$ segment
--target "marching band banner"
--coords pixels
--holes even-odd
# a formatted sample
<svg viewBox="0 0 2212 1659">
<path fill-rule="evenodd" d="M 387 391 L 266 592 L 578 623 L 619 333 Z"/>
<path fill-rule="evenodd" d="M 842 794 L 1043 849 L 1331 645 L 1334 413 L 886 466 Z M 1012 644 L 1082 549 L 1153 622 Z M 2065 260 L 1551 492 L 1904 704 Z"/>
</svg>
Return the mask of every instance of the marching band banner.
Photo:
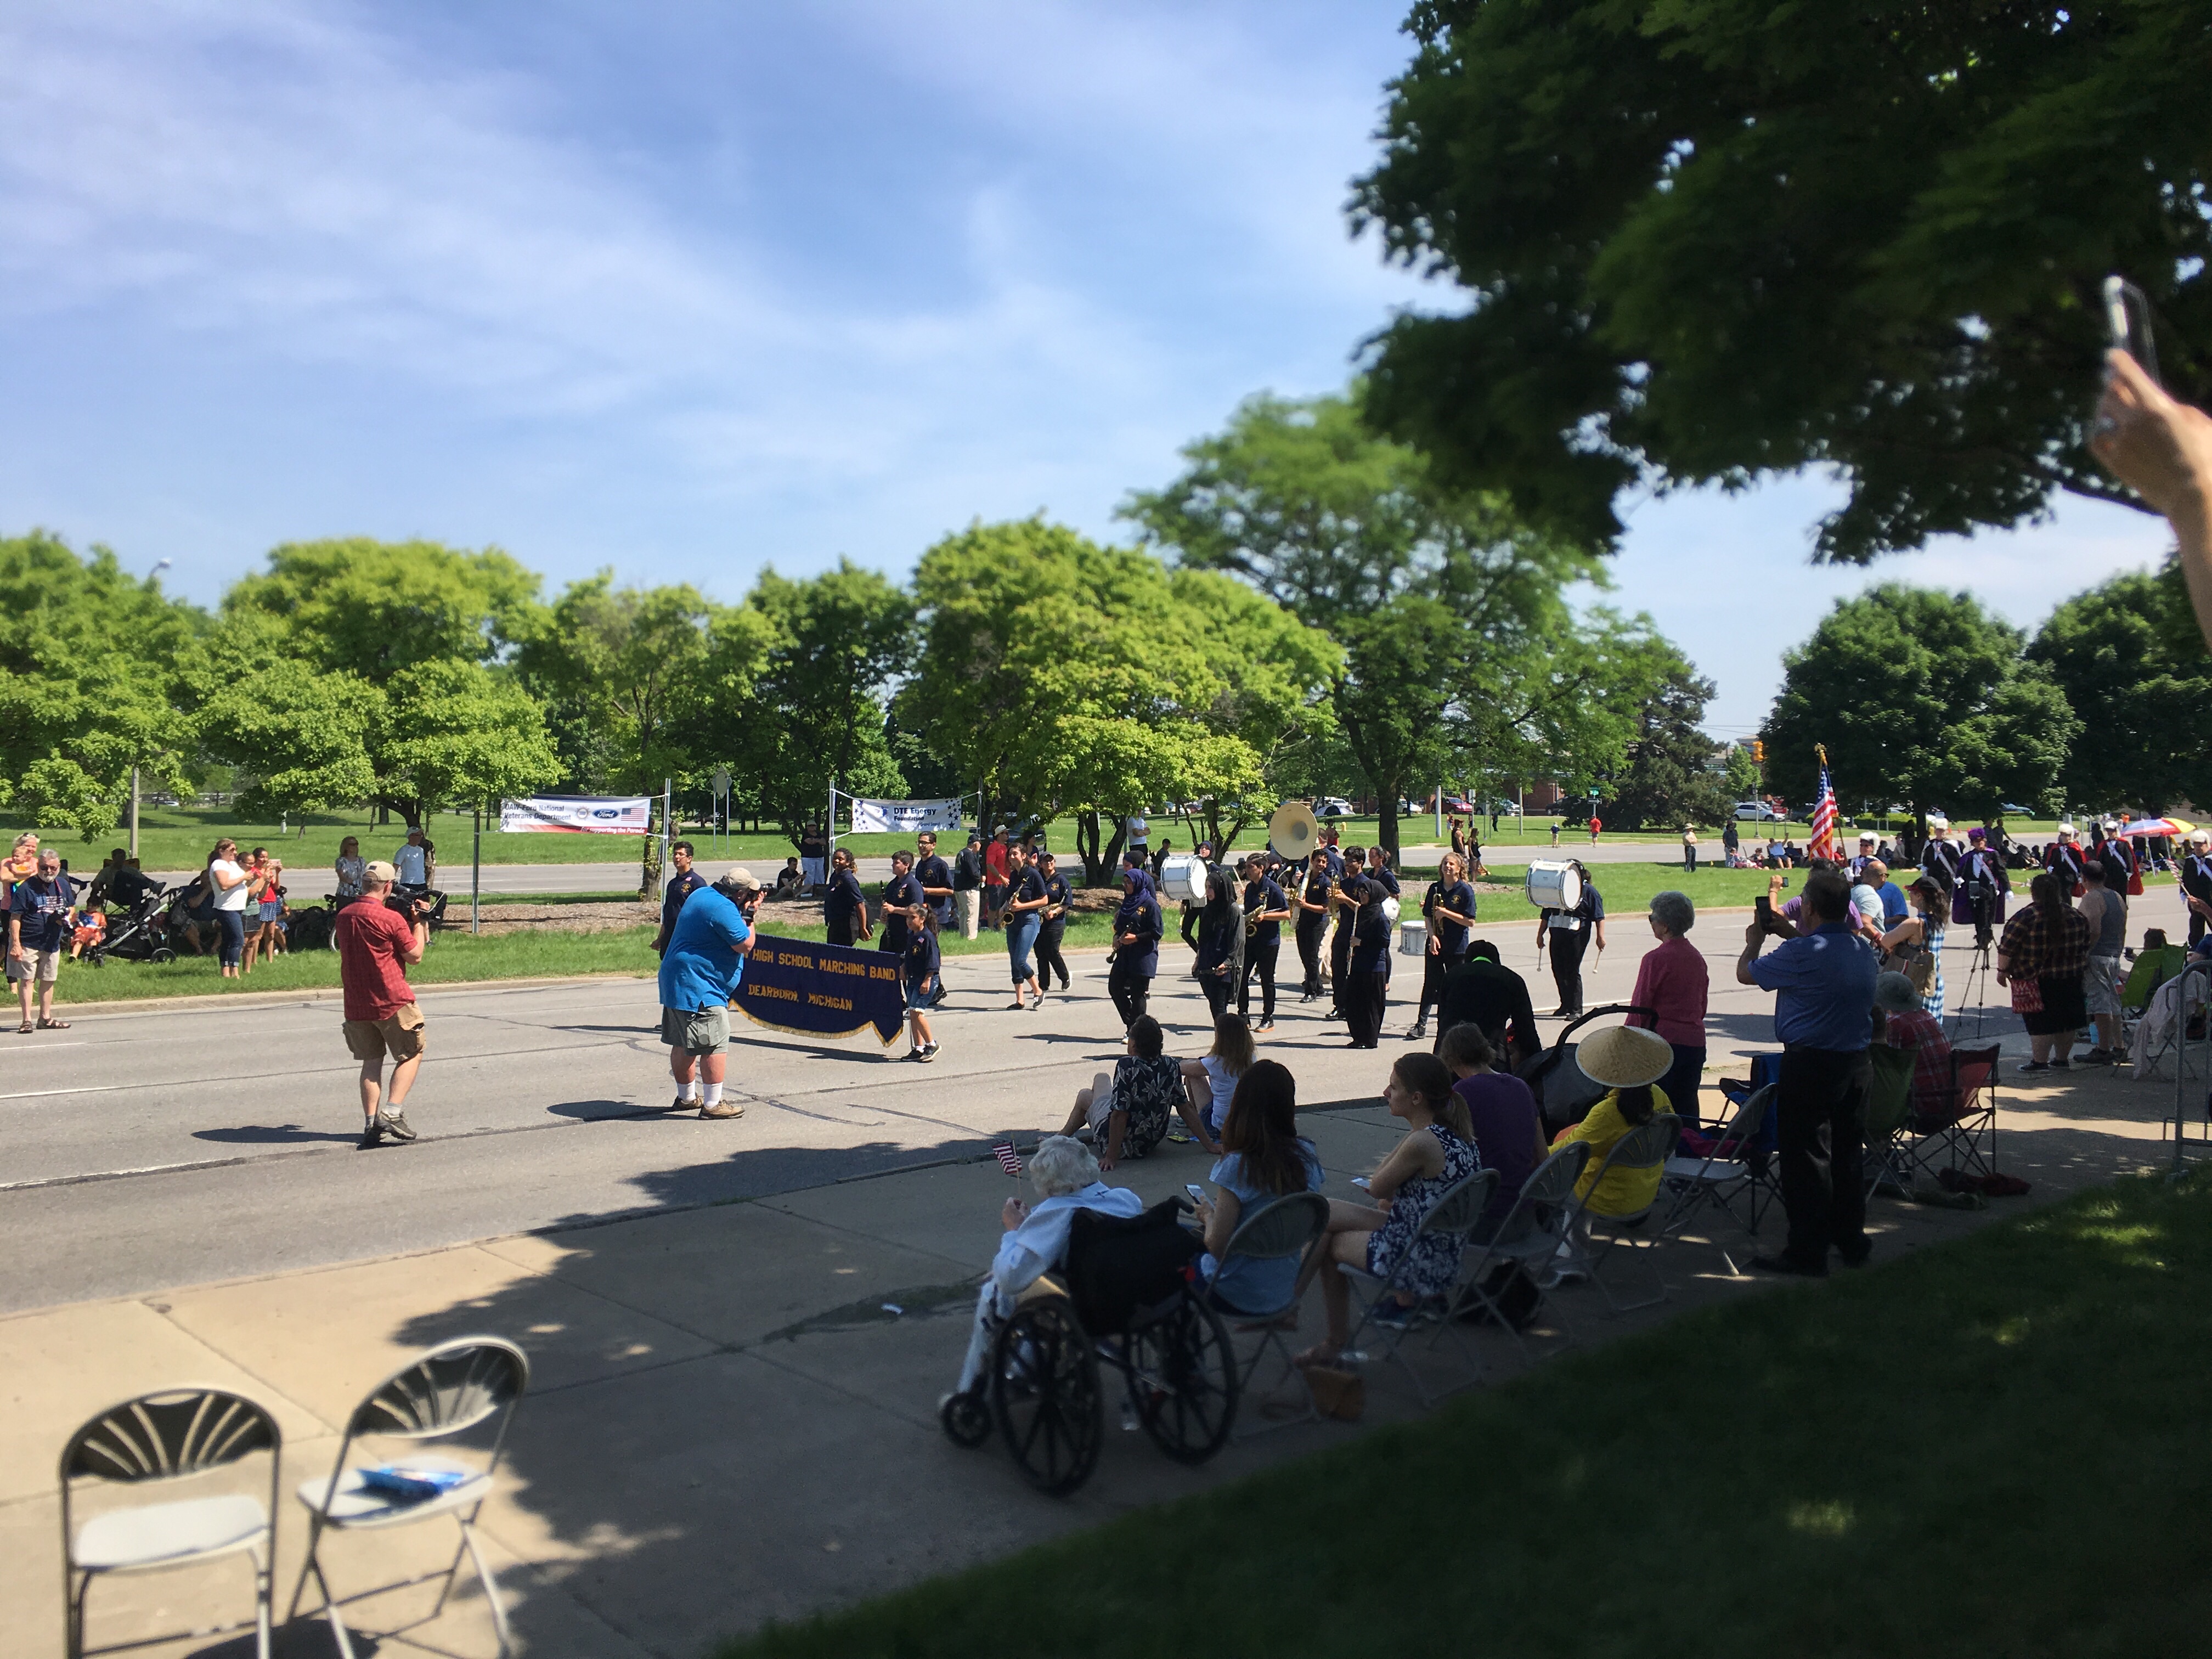
<svg viewBox="0 0 2212 1659">
<path fill-rule="evenodd" d="M 500 830 L 504 832 L 591 833 L 640 836 L 647 834 L 653 798 L 542 797 L 501 801 Z"/>
<path fill-rule="evenodd" d="M 734 1007 L 760 1024 L 781 1030 L 811 1036 L 842 1036 L 872 1027 L 887 1047 L 896 1040 L 903 1028 L 905 1000 L 902 978 L 902 956 L 899 952 L 809 943 L 763 933 L 747 958 Z"/>
<path fill-rule="evenodd" d="M 853 833 L 915 834 L 922 831 L 958 831 L 962 827 L 961 801 L 957 799 L 885 800 L 848 797 Z"/>
</svg>

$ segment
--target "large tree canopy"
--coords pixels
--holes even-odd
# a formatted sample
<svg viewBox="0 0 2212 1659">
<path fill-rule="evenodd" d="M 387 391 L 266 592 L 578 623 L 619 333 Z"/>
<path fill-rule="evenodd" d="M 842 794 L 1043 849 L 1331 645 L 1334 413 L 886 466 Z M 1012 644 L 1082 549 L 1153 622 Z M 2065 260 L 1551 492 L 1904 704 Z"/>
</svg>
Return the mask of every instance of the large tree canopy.
<svg viewBox="0 0 2212 1659">
<path fill-rule="evenodd" d="M 1818 557 L 1856 563 L 1942 533 L 2013 525 L 2043 510 L 2055 489 L 2132 502 L 2083 447 L 2103 341 L 2098 287 L 2109 270 L 2127 272 L 2152 296 L 2167 385 L 2200 404 L 2212 391 L 2212 298 L 2205 181 L 2212 146 L 2204 88 L 2212 28 L 2205 7 L 2160 0 L 1962 0 L 1948 6 L 1862 0 L 1785 7 L 1756 0 L 1419 0 L 1407 22 L 1419 50 L 1393 88 L 1382 161 L 1356 186 L 1354 224 L 1378 228 L 1389 253 L 1456 281 L 1474 301 L 1452 315 L 1403 315 L 1377 338 L 1368 408 L 1382 427 L 1423 448 L 1455 482 L 1507 492 L 1524 517 L 1595 548 L 1619 537 L 1613 499 L 1627 485 L 1743 484 L 1763 474 L 1822 465 L 1849 481 L 1850 501 L 1820 527 Z"/>
</svg>

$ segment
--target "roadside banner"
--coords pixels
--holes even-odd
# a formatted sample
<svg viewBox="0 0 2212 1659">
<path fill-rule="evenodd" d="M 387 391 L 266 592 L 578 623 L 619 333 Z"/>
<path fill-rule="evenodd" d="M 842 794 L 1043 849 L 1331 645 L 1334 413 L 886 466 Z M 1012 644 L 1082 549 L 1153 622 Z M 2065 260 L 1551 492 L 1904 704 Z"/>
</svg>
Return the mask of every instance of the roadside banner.
<svg viewBox="0 0 2212 1659">
<path fill-rule="evenodd" d="M 647 833 L 654 797 L 611 798 L 580 796 L 529 798 L 501 800 L 500 826 L 503 832 L 542 832 L 606 834 L 642 836 Z"/>
<path fill-rule="evenodd" d="M 900 952 L 802 942 L 762 933 L 754 951 L 746 957 L 743 977 L 732 1006 L 764 1026 L 803 1035 L 841 1036 L 872 1027 L 886 1047 L 896 1042 L 903 1028 L 905 1003 Z"/>
<path fill-rule="evenodd" d="M 957 831 L 963 826 L 960 799 L 888 800 L 848 797 L 853 833 L 915 834 L 922 831 Z"/>
</svg>

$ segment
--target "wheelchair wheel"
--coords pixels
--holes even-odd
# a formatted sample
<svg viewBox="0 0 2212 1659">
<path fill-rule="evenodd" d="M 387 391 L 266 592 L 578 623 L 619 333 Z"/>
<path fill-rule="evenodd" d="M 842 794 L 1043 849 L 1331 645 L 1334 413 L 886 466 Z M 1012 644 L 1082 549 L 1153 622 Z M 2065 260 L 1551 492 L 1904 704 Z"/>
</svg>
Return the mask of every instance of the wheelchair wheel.
<svg viewBox="0 0 2212 1659">
<path fill-rule="evenodd" d="M 1229 1334 L 1216 1313 L 1187 1292 L 1132 1328 L 1128 1338 L 1129 1384 L 1144 1429 L 1169 1457 L 1192 1466 L 1207 1461 L 1227 1441 L 1233 1425 L 1238 1395 L 1237 1368 Z"/>
<path fill-rule="evenodd" d="M 1036 1302 L 1017 1311 L 1001 1332 L 996 1346 L 992 1380 L 993 1408 L 1013 1458 L 1033 1486 L 1048 1493 L 1064 1494 L 1080 1486 L 1094 1468 L 1103 1441 L 1103 1408 L 1095 1352 L 1090 1339 L 1070 1309 L 1058 1298 Z"/>
<path fill-rule="evenodd" d="M 990 1434 L 993 1420 L 990 1407 L 981 1390 L 970 1393 L 954 1392 L 946 1398 L 939 1412 L 941 1427 L 957 1445 L 971 1449 L 981 1445 Z"/>
</svg>

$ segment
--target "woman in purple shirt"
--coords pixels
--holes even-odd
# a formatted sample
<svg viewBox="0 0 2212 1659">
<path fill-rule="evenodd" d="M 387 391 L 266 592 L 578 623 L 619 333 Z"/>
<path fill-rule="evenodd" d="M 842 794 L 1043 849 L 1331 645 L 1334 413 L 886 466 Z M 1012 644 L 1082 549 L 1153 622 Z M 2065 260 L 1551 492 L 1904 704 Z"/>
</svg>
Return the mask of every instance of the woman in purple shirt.
<svg viewBox="0 0 2212 1659">
<path fill-rule="evenodd" d="M 1631 1013 L 1626 1024 L 1653 1029 L 1673 1048 L 1674 1062 L 1660 1085 L 1686 1130 L 1699 1127 L 1699 1087 L 1706 1055 L 1705 1020 L 1709 985 L 1708 964 L 1685 937 L 1695 924 L 1692 901 L 1678 890 L 1659 892 L 1651 899 L 1648 921 L 1658 944 L 1643 957 L 1630 1001 L 1636 1008 L 1652 1010 L 1652 1014 Z"/>
<path fill-rule="evenodd" d="M 1523 1185 L 1547 1154 L 1536 1101 L 1528 1085 L 1516 1076 L 1492 1070 L 1495 1054 L 1479 1024 L 1463 1023 L 1447 1029 L 1440 1041 L 1437 1056 L 1457 1079 L 1452 1091 L 1466 1104 L 1482 1168 L 1497 1170 L 1499 1180 L 1486 1210 L 1471 1235 L 1471 1243 L 1480 1244 L 1493 1239 L 1512 1211 Z M 1506 1262 L 1494 1270 L 1483 1287 L 1484 1293 L 1517 1329 L 1524 1325 L 1541 1299 L 1538 1286 L 1518 1263 Z M 1478 1319 L 1488 1317 L 1488 1309 L 1478 1304 Z"/>
</svg>

